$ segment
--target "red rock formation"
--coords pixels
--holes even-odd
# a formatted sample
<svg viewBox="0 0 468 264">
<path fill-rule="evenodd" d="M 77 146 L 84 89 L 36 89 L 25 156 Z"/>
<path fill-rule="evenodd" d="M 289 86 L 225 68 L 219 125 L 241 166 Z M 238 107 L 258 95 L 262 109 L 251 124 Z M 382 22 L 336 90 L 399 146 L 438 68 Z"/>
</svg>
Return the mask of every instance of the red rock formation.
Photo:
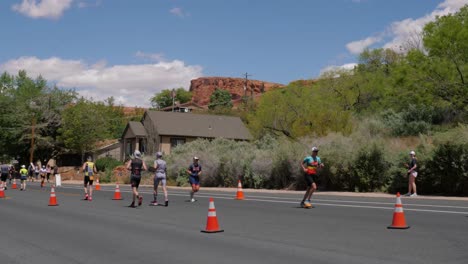
<svg viewBox="0 0 468 264">
<path fill-rule="evenodd" d="M 276 83 L 266 82 L 255 80 L 248 80 L 247 82 L 246 91 L 244 91 L 245 79 L 241 78 L 217 77 L 202 77 L 191 81 L 190 91 L 192 92 L 192 102 L 203 106 L 209 104 L 211 94 L 214 92 L 216 88 L 229 91 L 231 94 L 232 100 L 236 101 L 242 98 L 244 95 L 256 97 L 264 92 L 272 90 L 276 88 L 283 87 L 284 85 Z"/>
</svg>

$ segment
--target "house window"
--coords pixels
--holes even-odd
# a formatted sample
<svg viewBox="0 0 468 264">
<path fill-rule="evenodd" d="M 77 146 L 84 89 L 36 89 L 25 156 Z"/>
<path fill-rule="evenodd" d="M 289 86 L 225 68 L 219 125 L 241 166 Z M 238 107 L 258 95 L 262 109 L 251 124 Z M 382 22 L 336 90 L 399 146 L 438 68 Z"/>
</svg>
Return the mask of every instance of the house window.
<svg viewBox="0 0 468 264">
<path fill-rule="evenodd" d="M 172 138 L 170 139 L 171 147 L 171 148 L 175 147 L 179 145 L 185 144 L 186 143 L 186 139 L 184 138 Z"/>
</svg>

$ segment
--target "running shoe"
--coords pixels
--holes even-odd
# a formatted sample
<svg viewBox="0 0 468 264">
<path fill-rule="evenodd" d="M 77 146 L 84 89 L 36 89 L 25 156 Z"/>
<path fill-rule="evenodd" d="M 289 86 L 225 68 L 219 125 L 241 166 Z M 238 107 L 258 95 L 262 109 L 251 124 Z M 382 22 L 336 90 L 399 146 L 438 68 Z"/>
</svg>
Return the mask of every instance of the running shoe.
<svg viewBox="0 0 468 264">
<path fill-rule="evenodd" d="M 138 199 L 138 206 L 141 206 L 142 204 L 143 198 L 141 195 Z"/>
<path fill-rule="evenodd" d="M 301 201 L 300 206 L 301 207 L 305 207 L 305 201 Z"/>
<path fill-rule="evenodd" d="M 165 205 L 163 206 L 167 207 L 169 203 L 169 201 L 165 201 Z"/>
<path fill-rule="evenodd" d="M 417 193 L 414 193 L 409 196 L 411 197 L 417 197 L 418 196 Z"/>
<path fill-rule="evenodd" d="M 150 203 L 150 205 L 155 206 L 159 205 L 158 204 L 157 201 L 154 201 Z"/>
<path fill-rule="evenodd" d="M 193 197 L 190 201 L 191 202 L 195 202 L 196 201 Z"/>
<path fill-rule="evenodd" d="M 407 193 L 405 194 L 403 195 L 405 196 L 411 196 L 411 193 Z"/>
<path fill-rule="evenodd" d="M 133 202 L 127 207 L 136 208 L 135 203 Z"/>
<path fill-rule="evenodd" d="M 89 198 L 88 194 L 86 194 L 84 198 L 84 200 L 88 200 Z"/>
<path fill-rule="evenodd" d="M 89 196 L 88 201 L 92 201 L 92 197 L 90 197 Z"/>
</svg>

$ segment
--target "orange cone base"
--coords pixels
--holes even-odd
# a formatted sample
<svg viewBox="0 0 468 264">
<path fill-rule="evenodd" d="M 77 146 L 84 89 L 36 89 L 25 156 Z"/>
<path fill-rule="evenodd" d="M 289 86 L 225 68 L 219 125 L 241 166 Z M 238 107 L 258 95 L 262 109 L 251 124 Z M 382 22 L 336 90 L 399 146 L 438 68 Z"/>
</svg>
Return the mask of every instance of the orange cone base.
<svg viewBox="0 0 468 264">
<path fill-rule="evenodd" d="M 234 199 L 239 200 L 243 200 L 246 198 L 242 195 L 239 195 Z"/>
<path fill-rule="evenodd" d="M 388 226 L 387 229 L 408 229 L 411 227 L 409 226 Z"/>
<path fill-rule="evenodd" d="M 206 233 L 215 233 L 224 232 L 224 230 L 201 230 L 201 232 Z"/>
<path fill-rule="evenodd" d="M 123 198 L 114 198 L 111 200 L 123 200 Z"/>
<path fill-rule="evenodd" d="M 47 206 L 58 206 L 58 204 L 50 204 Z"/>
</svg>

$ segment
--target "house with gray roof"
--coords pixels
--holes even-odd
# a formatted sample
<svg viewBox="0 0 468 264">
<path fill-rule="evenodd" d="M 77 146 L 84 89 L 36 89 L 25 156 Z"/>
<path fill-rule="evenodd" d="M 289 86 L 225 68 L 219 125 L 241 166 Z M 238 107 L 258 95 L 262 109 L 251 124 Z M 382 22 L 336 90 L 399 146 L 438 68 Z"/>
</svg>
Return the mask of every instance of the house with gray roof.
<svg viewBox="0 0 468 264">
<path fill-rule="evenodd" d="M 252 139 L 252 136 L 239 117 L 212 115 L 190 113 L 155 111 L 147 110 L 144 115 L 140 123 L 132 121 L 128 123 L 123 133 L 121 140 L 122 144 L 121 159 L 125 160 L 137 149 L 144 153 L 151 155 L 159 151 L 169 154 L 174 147 L 200 138 L 209 139 L 221 138 L 244 141 Z"/>
</svg>

